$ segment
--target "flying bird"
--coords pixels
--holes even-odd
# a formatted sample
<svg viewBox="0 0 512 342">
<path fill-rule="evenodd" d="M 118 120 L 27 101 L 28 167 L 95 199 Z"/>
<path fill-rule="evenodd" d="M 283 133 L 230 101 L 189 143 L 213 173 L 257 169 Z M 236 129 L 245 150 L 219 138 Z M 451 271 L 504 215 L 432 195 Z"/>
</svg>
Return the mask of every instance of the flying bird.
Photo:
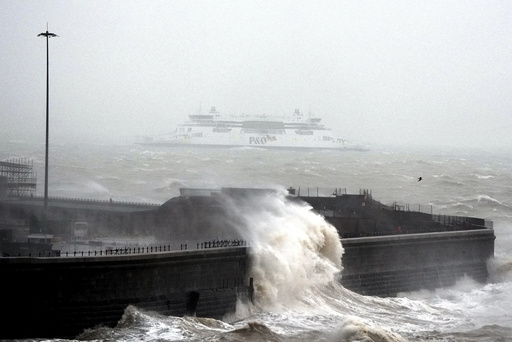
<svg viewBox="0 0 512 342">
<path fill-rule="evenodd" d="M 422 180 L 422 179 L 421 175 L 418 179 L 418 182 Z"/>
</svg>

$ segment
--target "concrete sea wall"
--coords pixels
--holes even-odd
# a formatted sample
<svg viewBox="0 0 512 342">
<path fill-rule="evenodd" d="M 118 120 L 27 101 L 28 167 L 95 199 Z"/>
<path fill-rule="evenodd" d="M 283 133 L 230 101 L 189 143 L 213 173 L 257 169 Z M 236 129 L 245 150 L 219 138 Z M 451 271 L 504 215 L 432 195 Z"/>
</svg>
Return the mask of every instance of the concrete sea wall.
<svg viewBox="0 0 512 342">
<path fill-rule="evenodd" d="M 0 268 L 2 276 L 2 287 L 1 298 L 4 315 L 0 338 L 59 337 L 74 337 L 85 329 L 98 325 L 115 326 L 123 314 L 126 307 L 132 305 L 167 315 L 182 316 L 187 314 L 208 317 L 221 318 L 224 314 L 234 311 L 237 298 L 250 296 L 249 282 L 245 277 L 247 266 L 247 247 L 232 247 L 178 252 L 156 253 L 148 255 L 108 256 L 99 257 L 0 258 Z"/>
<path fill-rule="evenodd" d="M 11 338 L 74 337 L 85 329 L 100 324 L 115 327 L 128 304 L 167 315 L 181 316 L 189 314 L 218 318 L 233 310 L 238 297 L 251 297 L 251 289 L 247 277 L 249 262 L 248 247 L 230 247 L 144 254 L 72 257 L 26 257 L 0 258 L 0 273 L 3 279 L 1 297 L 4 316 L 0 339 Z M 308 197 L 307 202 L 337 228 L 344 248 L 342 282 L 345 287 L 363 295 L 394 296 L 398 293 L 449 286 L 465 275 L 483 283 L 488 279 L 487 262 L 494 254 L 494 230 L 486 226 L 484 219 L 433 216 L 429 214 L 396 210 L 382 205 L 365 194 L 324 198 Z M 73 238 L 73 222 L 80 221 L 88 222 L 90 236 L 100 233 L 115 236 L 135 235 L 140 236 L 153 235 L 163 241 L 183 241 L 193 239 L 209 239 L 211 234 L 231 237 L 230 221 L 217 196 L 207 197 L 181 197 L 172 199 L 159 207 L 113 203 L 51 201 L 48 210 L 48 224 L 42 227 L 42 203 L 39 199 L 8 200 L 0 202 L 0 217 L 4 218 L 0 239 L 17 236 L 9 230 L 20 231 L 12 222 L 25 221 L 26 230 L 35 233 L 43 231 L 68 241 Z M 0 251 L 6 252 L 4 244 L 0 244 Z"/>
<path fill-rule="evenodd" d="M 493 229 L 482 229 L 478 230 L 396 235 L 375 237 L 341 239 L 345 251 L 342 260 L 344 268 L 341 282 L 347 288 L 361 294 L 381 296 L 394 296 L 398 293 L 424 289 L 433 289 L 452 285 L 459 279 L 466 275 L 477 281 L 484 282 L 488 279 L 487 261 L 494 256 L 494 243 L 495 237 Z"/>
</svg>

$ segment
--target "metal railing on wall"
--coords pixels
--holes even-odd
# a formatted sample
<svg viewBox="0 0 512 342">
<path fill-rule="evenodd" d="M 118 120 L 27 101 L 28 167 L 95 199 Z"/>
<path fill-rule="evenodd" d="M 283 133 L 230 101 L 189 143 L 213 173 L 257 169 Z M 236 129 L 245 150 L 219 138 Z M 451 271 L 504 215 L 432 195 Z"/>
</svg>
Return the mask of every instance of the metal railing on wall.
<svg viewBox="0 0 512 342">
<path fill-rule="evenodd" d="M 303 187 L 293 188 L 293 187 L 288 189 L 289 193 L 293 194 L 299 197 L 331 197 L 340 196 L 347 193 L 347 188 L 337 188 L 315 187 Z"/>
<path fill-rule="evenodd" d="M 112 200 L 112 199 L 107 200 L 103 200 L 82 198 L 58 197 L 53 196 L 48 198 L 50 204 L 52 201 L 57 202 L 80 203 L 95 204 L 93 203 L 102 204 L 107 204 L 115 206 L 115 205 L 122 206 L 144 206 L 157 207 L 162 204 L 153 203 L 135 202 Z M 42 201 L 45 197 L 37 195 L 33 195 L 31 196 L 12 196 L 17 198 L 20 200 L 38 200 Z"/>
<path fill-rule="evenodd" d="M 31 253 L 12 255 L 4 255 L 4 257 L 84 257 L 113 256 L 143 254 L 153 254 L 165 252 L 178 251 L 177 247 L 172 249 L 171 245 L 162 245 L 158 246 L 132 247 L 113 248 L 109 248 L 97 250 L 73 251 L 74 252 L 62 252 L 58 250 L 54 250 L 36 253 Z M 214 240 L 196 243 L 196 250 L 205 249 L 242 247 L 247 245 L 247 241 L 240 239 L 226 239 L 224 240 Z M 184 243 L 180 245 L 179 250 L 184 251 L 189 249 L 188 243 Z"/>
</svg>

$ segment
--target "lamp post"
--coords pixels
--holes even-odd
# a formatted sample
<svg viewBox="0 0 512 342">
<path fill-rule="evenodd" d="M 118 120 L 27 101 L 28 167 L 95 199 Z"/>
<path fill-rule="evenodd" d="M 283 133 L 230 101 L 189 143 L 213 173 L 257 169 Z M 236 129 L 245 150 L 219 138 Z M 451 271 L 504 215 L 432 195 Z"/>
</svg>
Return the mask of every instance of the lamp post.
<svg viewBox="0 0 512 342">
<path fill-rule="evenodd" d="M 49 38 L 56 37 L 58 36 L 53 33 L 48 32 L 48 25 L 46 32 L 39 34 L 37 37 L 42 36 L 46 37 L 47 53 L 47 66 L 46 89 L 46 130 L 45 165 L 45 178 L 44 201 L 44 208 L 46 211 L 48 199 L 48 156 L 49 134 L 49 42 L 48 44 Z"/>
</svg>

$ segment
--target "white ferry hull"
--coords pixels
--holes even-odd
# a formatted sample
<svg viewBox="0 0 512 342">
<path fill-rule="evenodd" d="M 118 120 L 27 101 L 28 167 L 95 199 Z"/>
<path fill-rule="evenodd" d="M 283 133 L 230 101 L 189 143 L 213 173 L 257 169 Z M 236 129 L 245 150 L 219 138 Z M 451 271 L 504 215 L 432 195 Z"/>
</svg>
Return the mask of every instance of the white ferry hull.
<svg viewBox="0 0 512 342">
<path fill-rule="evenodd" d="M 303 139 L 291 137 L 284 135 L 258 134 L 229 134 L 229 135 L 217 133 L 207 134 L 203 133 L 202 137 L 185 136 L 171 137 L 142 143 L 143 145 L 194 146 L 231 147 L 248 147 L 271 148 L 299 148 L 322 149 L 347 149 L 351 144 L 345 140 L 322 141 L 321 139 Z"/>
<path fill-rule="evenodd" d="M 175 132 L 160 137 L 156 139 L 148 139 L 140 144 L 147 145 L 182 146 L 248 147 L 271 148 L 308 149 L 346 149 L 351 146 L 350 142 L 344 139 L 333 137 L 331 130 L 319 124 L 320 118 L 305 118 L 297 109 L 293 116 L 283 117 L 251 116 L 220 116 L 213 106 L 211 111 L 206 115 L 198 114 L 189 116 L 191 120 L 187 123 L 179 125 Z"/>
</svg>

